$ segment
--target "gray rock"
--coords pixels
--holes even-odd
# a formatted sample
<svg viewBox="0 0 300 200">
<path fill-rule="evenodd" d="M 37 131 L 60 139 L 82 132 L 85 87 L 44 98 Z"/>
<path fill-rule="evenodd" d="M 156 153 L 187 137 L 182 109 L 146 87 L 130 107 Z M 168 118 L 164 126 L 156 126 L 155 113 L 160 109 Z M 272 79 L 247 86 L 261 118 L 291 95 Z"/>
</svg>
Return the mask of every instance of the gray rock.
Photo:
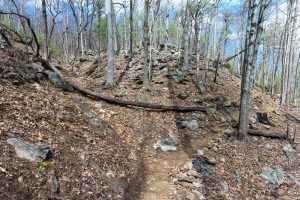
<svg viewBox="0 0 300 200">
<path fill-rule="evenodd" d="M 52 71 L 48 70 L 45 71 L 45 72 L 48 76 L 49 79 L 53 84 L 58 86 L 61 87 L 64 83 L 56 73 Z"/>
<path fill-rule="evenodd" d="M 90 124 L 95 127 L 101 127 L 99 128 L 103 127 L 104 124 L 102 119 L 100 118 L 95 114 L 91 112 L 84 112 L 83 114 L 85 118 L 85 122 L 86 121 Z"/>
<path fill-rule="evenodd" d="M 217 113 L 218 113 L 216 109 L 212 108 L 208 108 L 210 109 L 207 109 L 207 115 L 210 117 L 214 117 L 212 118 L 216 117 Z"/>
<path fill-rule="evenodd" d="M 210 170 L 209 165 L 204 159 L 198 158 L 200 159 L 196 159 L 192 161 L 194 169 L 199 173 L 200 173 L 205 176 L 209 176 L 210 174 Z"/>
<path fill-rule="evenodd" d="M 270 167 L 265 167 L 261 169 L 263 170 L 262 171 L 260 175 L 260 176 L 269 181 L 273 184 L 278 187 L 279 186 L 284 182 L 284 173 L 282 169 L 278 167 L 275 167 L 274 169 Z"/>
<path fill-rule="evenodd" d="M 41 65 L 40 64 L 36 64 L 35 67 L 35 71 L 38 73 L 44 73 L 45 72 L 45 68 Z"/>
<path fill-rule="evenodd" d="M 189 122 L 187 126 L 190 130 L 195 131 L 199 129 L 199 124 L 197 120 L 193 120 Z"/>
<path fill-rule="evenodd" d="M 230 107 L 232 105 L 231 101 L 225 101 L 224 104 L 225 107 Z"/>
<path fill-rule="evenodd" d="M 203 156 L 204 155 L 204 151 L 202 150 L 197 150 L 196 155 L 199 156 Z"/>
<path fill-rule="evenodd" d="M 180 128 L 186 128 L 188 126 L 188 122 L 186 121 L 181 121 L 180 124 Z"/>
<path fill-rule="evenodd" d="M 210 98 L 210 100 L 208 101 L 215 103 L 219 105 L 224 105 L 225 101 L 226 103 L 226 98 L 223 96 L 215 96 L 217 97 Z"/>
<path fill-rule="evenodd" d="M 31 161 L 35 161 L 39 162 L 45 160 L 47 156 L 50 151 L 50 149 L 49 145 L 45 144 L 34 145 L 17 138 L 9 138 L 6 142 L 15 147 L 15 150 L 18 157 L 27 159 L 27 160 Z"/>
<path fill-rule="evenodd" d="M 178 142 L 177 138 L 173 136 L 168 137 L 170 138 L 159 140 L 153 145 L 154 149 L 158 150 L 167 151 L 175 151 L 177 150 L 177 146 Z"/>
<path fill-rule="evenodd" d="M 41 91 L 43 89 L 40 84 L 36 83 L 33 83 L 33 85 L 36 89 L 37 91 Z"/>
<path fill-rule="evenodd" d="M 283 146 L 283 151 L 287 153 L 293 152 L 294 150 L 292 146 L 290 145 L 292 144 L 287 144 Z"/>
<path fill-rule="evenodd" d="M 272 145 L 268 143 L 264 145 L 265 148 L 269 150 L 272 149 Z"/>
<path fill-rule="evenodd" d="M 120 92 L 116 94 L 115 93 L 115 97 L 122 97 L 126 96 L 126 93 L 124 92 Z"/>
<path fill-rule="evenodd" d="M 201 99 L 197 98 L 199 99 L 194 99 L 193 102 L 197 104 L 201 104 L 205 101 L 202 99 Z"/>
<path fill-rule="evenodd" d="M 250 124 L 255 124 L 257 122 L 256 117 L 250 117 L 249 122 L 250 120 Z"/>
<path fill-rule="evenodd" d="M 189 97 L 189 94 L 187 92 L 183 91 L 181 92 L 177 95 L 177 98 L 184 100 Z"/>
<path fill-rule="evenodd" d="M 224 190 L 224 191 L 228 191 L 229 187 L 227 182 L 225 181 L 221 181 L 220 183 Z"/>
</svg>

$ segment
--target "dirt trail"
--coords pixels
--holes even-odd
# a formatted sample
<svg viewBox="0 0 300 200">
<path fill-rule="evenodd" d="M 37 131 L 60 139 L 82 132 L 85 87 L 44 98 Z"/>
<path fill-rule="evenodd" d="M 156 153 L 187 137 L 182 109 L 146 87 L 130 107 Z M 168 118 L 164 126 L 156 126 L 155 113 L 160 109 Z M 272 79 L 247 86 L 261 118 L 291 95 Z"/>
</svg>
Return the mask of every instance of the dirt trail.
<svg viewBox="0 0 300 200">
<path fill-rule="evenodd" d="M 190 161 L 195 148 L 201 149 L 213 138 L 217 136 L 216 134 L 211 134 L 205 135 L 199 138 L 184 137 L 187 135 L 175 125 L 179 114 L 169 113 L 149 113 L 145 112 L 142 116 L 141 123 L 137 127 L 141 130 L 134 130 L 142 133 L 144 136 L 144 143 L 141 149 L 142 153 L 141 157 L 143 165 L 144 175 L 143 186 L 141 189 L 139 199 L 144 200 L 158 200 L 183 199 L 185 194 L 179 193 L 171 175 L 175 171 L 183 167 L 186 163 Z M 153 144 L 157 142 L 158 139 L 170 137 L 168 135 L 174 135 L 179 139 L 179 143 L 177 151 L 171 152 L 166 152 L 158 151 L 153 148 Z M 167 119 L 167 123 L 161 123 L 163 119 Z"/>
</svg>

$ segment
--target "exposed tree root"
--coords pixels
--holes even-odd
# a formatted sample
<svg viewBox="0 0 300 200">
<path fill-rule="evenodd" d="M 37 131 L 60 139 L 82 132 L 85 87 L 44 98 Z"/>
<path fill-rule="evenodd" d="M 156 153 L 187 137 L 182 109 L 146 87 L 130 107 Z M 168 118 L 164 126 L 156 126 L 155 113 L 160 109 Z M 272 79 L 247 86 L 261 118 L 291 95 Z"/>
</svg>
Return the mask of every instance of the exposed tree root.
<svg viewBox="0 0 300 200">
<path fill-rule="evenodd" d="M 248 135 L 255 136 L 260 136 L 273 139 L 278 139 L 287 140 L 288 138 L 288 136 L 286 135 L 278 135 L 267 133 L 261 132 L 263 131 L 250 129 L 248 131 Z"/>
<path fill-rule="evenodd" d="M 94 92 L 91 90 L 83 88 L 72 81 L 65 78 L 58 69 L 54 66 L 48 61 L 43 59 L 41 59 L 42 64 L 47 68 L 52 70 L 53 71 L 63 80 L 74 88 L 75 90 L 84 95 L 92 97 L 95 99 L 105 101 L 109 103 L 110 103 L 122 106 L 134 106 L 139 107 L 148 108 L 166 111 L 190 112 L 197 111 L 206 112 L 206 109 L 202 107 L 186 106 L 166 105 L 153 104 L 137 102 L 133 101 L 117 99 L 111 97 L 103 96 Z"/>
</svg>

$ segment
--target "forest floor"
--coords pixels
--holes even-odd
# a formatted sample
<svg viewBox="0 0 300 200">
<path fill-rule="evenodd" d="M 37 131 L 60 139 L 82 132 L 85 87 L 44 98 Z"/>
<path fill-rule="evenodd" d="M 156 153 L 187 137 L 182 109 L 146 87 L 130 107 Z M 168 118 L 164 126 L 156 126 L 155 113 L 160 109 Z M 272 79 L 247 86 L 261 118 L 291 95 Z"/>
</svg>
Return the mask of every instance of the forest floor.
<svg viewBox="0 0 300 200">
<path fill-rule="evenodd" d="M 73 70 L 67 66 L 60 66 L 62 73 L 84 88 L 88 88 L 102 95 L 129 100 L 167 105 L 178 105 L 199 106 L 207 108 L 207 112 L 169 112 L 114 105 L 56 87 L 44 77 L 37 76 L 39 63 L 35 63 L 31 55 L 27 55 L 21 50 L 6 49 L 0 52 L 0 151 L 0 199 L 140 199 L 145 200 L 168 199 L 300 199 L 300 182 L 299 125 L 284 117 L 287 112 L 300 118 L 294 111 L 280 109 L 279 104 L 258 87 L 253 88 L 251 104 L 251 120 L 255 118 L 257 112 L 266 112 L 274 126 L 253 122 L 253 126 L 264 132 L 280 135 L 286 134 L 289 123 L 289 133 L 297 132 L 295 142 L 251 136 L 249 141 L 241 141 L 232 135 L 238 119 L 240 84 L 240 78 L 224 67 L 220 68 L 217 83 L 213 83 L 214 68 L 210 68 L 208 92 L 201 94 L 194 83 L 196 69 L 191 64 L 191 72 L 178 82 L 178 64 L 175 51 L 170 49 L 157 52 L 157 61 L 152 69 L 153 75 L 150 89 L 141 85 L 142 67 L 139 51 L 137 51 L 130 68 L 125 71 L 126 59 L 122 55 L 116 58 L 116 72 L 117 86 L 111 89 L 105 88 L 106 72 L 105 64 L 100 70 L 96 69 L 93 55 L 77 62 Z M 7 143 L 7 138 L 16 137 L 32 143 L 45 143 L 51 146 L 51 155 L 47 160 L 48 166 L 54 169 L 55 175 L 48 170 L 42 170 L 39 163 L 31 162 L 17 157 L 13 147 Z M 281 168 L 284 173 L 284 182 L 278 187 L 260 176 L 264 167 Z M 169 138 L 171 136 L 178 139 L 177 150 L 165 152 L 152 148 L 159 139 Z M 202 150 L 210 165 L 202 162 L 196 154 L 197 150 Z M 202 171 L 196 170 L 198 163 L 203 164 Z"/>
</svg>

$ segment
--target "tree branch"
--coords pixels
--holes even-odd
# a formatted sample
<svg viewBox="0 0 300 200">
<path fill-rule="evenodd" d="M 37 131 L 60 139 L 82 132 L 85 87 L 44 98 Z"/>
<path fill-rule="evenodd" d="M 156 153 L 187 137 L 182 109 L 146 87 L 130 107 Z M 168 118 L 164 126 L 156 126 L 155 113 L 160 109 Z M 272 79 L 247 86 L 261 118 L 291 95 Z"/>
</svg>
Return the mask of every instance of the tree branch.
<svg viewBox="0 0 300 200">
<path fill-rule="evenodd" d="M 91 90 L 83 88 L 70 80 L 66 79 L 56 67 L 52 65 L 49 61 L 42 59 L 41 60 L 42 64 L 47 68 L 52 70 L 53 71 L 64 81 L 70 85 L 77 91 L 82 94 L 86 96 L 89 96 L 97 100 L 100 100 L 105 101 L 109 103 L 118 105 L 123 106 L 134 106 L 138 107 L 155 109 L 159 110 L 168 111 L 189 112 L 198 111 L 205 112 L 206 114 L 206 109 L 202 107 L 184 106 L 168 105 L 164 105 L 154 104 L 144 103 L 126 100 L 116 99 L 111 97 L 103 96 L 94 92 Z"/>
</svg>

